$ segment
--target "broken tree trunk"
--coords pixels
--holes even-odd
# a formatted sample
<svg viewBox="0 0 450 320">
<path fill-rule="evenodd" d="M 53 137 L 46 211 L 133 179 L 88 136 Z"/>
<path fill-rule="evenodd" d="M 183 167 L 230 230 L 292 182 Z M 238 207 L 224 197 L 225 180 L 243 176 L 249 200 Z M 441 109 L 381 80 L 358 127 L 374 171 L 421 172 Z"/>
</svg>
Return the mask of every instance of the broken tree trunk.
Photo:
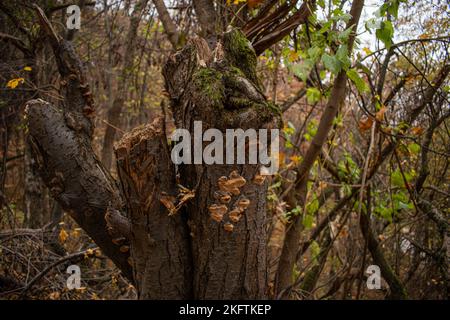
<svg viewBox="0 0 450 320">
<path fill-rule="evenodd" d="M 164 122 L 157 121 L 151 125 L 135 129 L 124 137 L 116 146 L 120 188 L 95 155 L 91 144 L 93 125 L 90 117 L 94 111 L 93 101 L 82 65 L 69 43 L 58 37 L 42 11 L 36 6 L 42 28 L 46 30 L 56 58 L 61 76 L 61 93 L 66 98 L 60 109 L 40 99 L 28 101 L 27 112 L 30 142 L 43 180 L 50 189 L 51 194 L 136 286 L 140 299 L 254 299 L 267 297 L 267 234 L 266 199 L 267 183 L 259 173 L 260 167 L 256 164 L 184 164 L 179 166 L 177 175 L 166 139 Z M 181 51 L 170 58 L 164 69 L 166 84 L 176 125 L 193 133 L 194 121 L 202 121 L 203 129 L 214 128 L 225 134 L 226 129 L 271 128 L 280 111 L 264 97 L 256 75 L 256 55 L 249 42 L 240 31 L 235 30 L 225 34 L 212 51 L 204 39 L 194 39 Z"/>
<path fill-rule="evenodd" d="M 267 241 L 266 193 L 267 189 L 267 182 L 255 182 L 254 177 L 259 174 L 259 166 L 246 164 L 242 165 L 206 164 L 197 164 L 179 165 L 180 183 L 185 187 L 195 190 L 195 198 L 188 203 L 186 209 L 190 231 L 192 254 L 194 266 L 193 283 L 194 299 L 255 299 L 267 297 L 267 263 L 266 259 Z M 277 114 L 277 108 L 269 103 L 262 94 L 256 75 L 256 56 L 250 44 L 240 31 L 236 30 L 225 34 L 222 40 L 212 51 L 204 39 L 196 38 L 181 51 L 170 58 L 163 71 L 166 81 L 166 87 L 171 100 L 171 106 L 177 127 L 189 130 L 193 137 L 194 121 L 202 121 L 202 131 L 213 127 L 224 133 L 226 129 L 240 128 L 244 130 L 251 128 L 257 129 L 265 127 Z M 237 189 L 227 191 L 225 183 L 235 183 L 229 181 L 235 181 Z"/>
<path fill-rule="evenodd" d="M 166 138 L 161 119 L 157 119 L 153 124 L 135 129 L 124 136 L 115 148 L 118 170 L 124 196 L 126 200 L 129 220 L 131 224 L 131 254 L 134 277 L 140 299 L 186 299 L 191 297 L 191 264 L 187 225 L 185 220 L 181 213 L 170 213 L 163 203 L 177 196 L 177 190 L 175 182 L 175 168 L 171 160 Z M 123 246 L 122 251 L 128 250 L 127 246 Z"/>
</svg>

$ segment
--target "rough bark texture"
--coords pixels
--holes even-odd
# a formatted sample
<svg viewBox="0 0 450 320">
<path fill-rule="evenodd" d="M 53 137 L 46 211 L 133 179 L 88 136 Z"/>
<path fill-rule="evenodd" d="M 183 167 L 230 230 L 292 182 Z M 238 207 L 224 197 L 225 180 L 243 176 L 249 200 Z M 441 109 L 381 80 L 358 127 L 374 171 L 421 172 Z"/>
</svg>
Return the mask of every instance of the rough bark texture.
<svg viewBox="0 0 450 320">
<path fill-rule="evenodd" d="M 194 299 L 236 299 L 265 298 L 267 281 L 266 245 L 267 238 L 266 225 L 266 201 L 267 181 L 261 185 L 252 182 L 259 169 L 257 165 L 198 165 L 180 165 L 181 184 L 190 189 L 195 189 L 196 197 L 187 205 L 194 267 L 194 277 L 193 281 Z M 184 128 L 193 133 L 194 121 L 202 121 L 203 129 L 216 128 L 223 131 L 227 128 L 261 128 L 273 118 L 276 113 L 276 108 L 268 103 L 260 92 L 255 72 L 256 56 L 249 43 L 239 30 L 224 35 L 224 40 L 211 53 L 205 40 L 197 39 L 170 59 L 164 69 L 167 90 L 171 98 L 173 114 L 178 128 Z M 219 223 L 210 217 L 209 207 L 222 204 L 213 196 L 219 190 L 218 181 L 224 177 L 233 178 L 233 171 L 247 181 L 239 190 L 239 195 L 233 195 L 226 205 L 228 213 L 243 199 L 251 200 L 240 221 L 232 224 L 234 228 L 231 232 L 224 229 L 230 227 L 227 213 Z"/>
<path fill-rule="evenodd" d="M 129 219 L 131 223 L 131 253 L 134 276 L 140 299 L 185 299 L 191 297 L 191 269 L 190 250 L 188 244 L 188 232 L 185 220 L 180 213 L 170 215 L 162 200 L 177 195 L 177 189 L 175 183 L 175 169 L 171 159 L 161 119 L 157 119 L 152 125 L 137 128 L 123 137 L 116 147 L 116 158 L 124 196 L 127 203 Z M 123 245 L 122 250 L 128 250 Z"/>
<path fill-rule="evenodd" d="M 86 80 L 84 67 L 70 43 L 58 36 L 42 10 L 35 6 L 41 26 L 47 35 L 55 56 L 61 78 L 61 94 L 65 97 L 61 110 L 40 99 L 29 101 L 26 109 L 27 121 L 29 129 L 29 140 L 43 181 L 49 188 L 52 195 L 97 244 L 101 249 L 123 272 L 128 279 L 133 280 L 131 268 L 128 262 L 129 253 L 120 251 L 118 247 L 114 244 L 112 236 L 108 233 L 105 217 L 108 208 L 121 211 L 123 203 L 119 189 L 107 170 L 105 170 L 93 151 L 91 143 L 93 128 L 91 116 L 94 111 L 94 103 L 89 85 Z"/>
<path fill-rule="evenodd" d="M 132 279 L 130 266 L 127 261 L 128 253 L 122 253 L 112 242 L 113 238 L 108 234 L 104 217 L 107 209 L 110 205 L 120 208 L 121 200 L 119 191 L 115 183 L 93 152 L 89 139 L 68 127 L 63 113 L 43 100 L 33 100 L 28 102 L 27 113 L 29 128 L 29 138 L 41 176 L 48 187 L 52 195 L 61 205 L 100 247 L 102 251 L 118 265 L 128 278 Z"/>
<path fill-rule="evenodd" d="M 266 255 L 267 233 L 266 200 L 267 182 L 254 179 L 260 169 L 258 165 L 183 165 L 179 167 L 179 178 L 171 160 L 163 122 L 135 129 L 117 144 L 116 151 L 121 188 L 120 189 L 94 153 L 91 143 L 93 125 L 90 116 L 94 110 L 92 96 L 84 76 L 83 67 L 70 45 L 58 37 L 42 11 L 37 8 L 41 24 L 49 36 L 62 78 L 62 93 L 66 98 L 61 110 L 42 100 L 28 101 L 27 111 L 30 141 L 42 177 L 54 197 L 98 245 L 135 284 L 141 299 L 193 298 L 200 299 L 251 299 L 267 297 L 267 268 Z M 256 76 L 256 55 L 249 42 L 239 30 L 226 33 L 212 52 L 205 40 L 195 39 L 169 60 L 163 71 L 177 128 L 187 128 L 192 134 L 194 121 L 203 121 L 203 129 L 216 128 L 223 131 L 234 128 L 256 129 L 275 125 L 273 120 L 279 113 L 278 108 L 267 101 L 262 92 Z M 225 203 L 216 193 L 226 185 L 228 189 L 230 181 L 235 183 Z M 227 207 L 223 219 L 213 219 L 211 208 L 215 206 Z"/>
</svg>

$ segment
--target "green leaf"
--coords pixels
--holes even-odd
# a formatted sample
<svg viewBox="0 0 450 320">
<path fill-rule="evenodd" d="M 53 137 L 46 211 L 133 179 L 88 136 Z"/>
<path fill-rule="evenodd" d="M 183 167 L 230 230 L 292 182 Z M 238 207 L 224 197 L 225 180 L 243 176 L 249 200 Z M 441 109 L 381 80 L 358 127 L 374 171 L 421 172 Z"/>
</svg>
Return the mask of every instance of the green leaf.
<svg viewBox="0 0 450 320">
<path fill-rule="evenodd" d="M 317 262 L 317 258 L 319 257 L 320 253 L 320 248 L 319 244 L 315 241 L 313 241 L 310 246 L 311 253 L 312 259 L 313 259 L 316 264 Z"/>
<path fill-rule="evenodd" d="M 359 93 L 363 93 L 369 91 L 369 89 L 367 85 L 364 80 L 360 77 L 358 72 L 354 69 L 349 69 L 346 73 L 348 77 L 355 85 Z"/>
<path fill-rule="evenodd" d="M 313 119 L 308 123 L 306 133 L 305 132 L 304 137 L 307 141 L 311 141 L 314 136 L 315 136 L 317 132 L 317 128 L 318 124 L 316 120 Z"/>
<path fill-rule="evenodd" d="M 308 49 L 307 52 L 309 57 L 313 62 L 314 63 L 320 58 L 321 50 L 321 48 L 316 46 Z"/>
<path fill-rule="evenodd" d="M 292 72 L 304 82 L 306 82 L 307 79 L 314 65 L 314 64 L 313 60 L 307 59 L 303 61 L 303 62 L 292 65 L 291 70 L 292 68 Z"/>
<path fill-rule="evenodd" d="M 268 187 L 270 188 L 267 189 L 271 190 L 276 189 L 280 187 L 281 187 L 281 181 L 279 181 L 275 183 Z"/>
<path fill-rule="evenodd" d="M 321 93 L 317 88 L 311 87 L 312 88 L 308 88 L 306 92 L 307 101 L 309 104 L 313 104 L 319 101 L 321 97 Z"/>
<path fill-rule="evenodd" d="M 346 70 L 350 67 L 351 63 L 349 56 L 348 49 L 347 45 L 341 45 L 338 49 L 336 53 L 336 56 L 339 61 L 341 64 L 341 69 L 342 67 L 345 71 Z"/>
<path fill-rule="evenodd" d="M 290 211 L 290 213 L 294 215 L 295 216 L 301 214 L 301 210 L 302 211 L 300 206 L 296 206 L 295 208 Z"/>
<path fill-rule="evenodd" d="M 401 0 L 390 0 L 388 1 L 387 1 L 381 6 L 380 11 L 380 15 L 385 16 L 387 12 L 396 18 L 398 18 L 398 11 Z"/>
<path fill-rule="evenodd" d="M 336 56 L 330 56 L 329 54 L 325 53 L 322 56 L 322 61 L 326 69 L 330 70 L 333 74 L 338 74 L 342 67 L 340 62 L 337 58 Z"/>
<path fill-rule="evenodd" d="M 333 22 L 334 21 L 330 20 L 326 22 L 322 25 L 322 28 L 318 31 L 321 35 L 322 34 L 328 31 L 331 27 L 333 23 Z"/>
<path fill-rule="evenodd" d="M 353 27 L 350 27 L 344 31 L 340 33 L 339 32 L 338 39 L 342 42 L 346 42 L 348 39 L 353 29 Z"/>
<path fill-rule="evenodd" d="M 385 21 L 381 22 L 380 26 L 381 27 L 376 30 L 376 37 L 385 44 L 386 48 L 388 49 L 391 47 L 392 43 L 392 39 L 394 32 L 394 30 L 392 24 L 389 20 Z"/>
<path fill-rule="evenodd" d="M 390 3 L 390 5 L 387 10 L 390 14 L 396 18 L 398 18 L 399 1 L 397 0 L 391 0 Z"/>
<path fill-rule="evenodd" d="M 307 212 L 311 215 L 315 214 L 319 208 L 319 202 L 316 196 L 315 196 L 313 200 L 309 203 L 308 203 L 306 208 Z"/>
<path fill-rule="evenodd" d="M 375 207 L 375 213 L 379 216 L 392 223 L 392 215 L 393 217 L 392 209 L 384 206 L 385 205 L 381 204 Z"/>
<path fill-rule="evenodd" d="M 413 204 L 410 200 L 408 194 L 405 192 L 397 192 L 392 195 L 392 199 L 393 205 L 395 211 L 402 210 L 410 210 L 414 208 Z"/>
<path fill-rule="evenodd" d="M 371 33 L 371 29 L 376 29 L 380 27 L 380 20 L 379 22 L 376 18 L 372 18 L 368 20 L 367 20 L 365 24 L 365 29 Z"/>
<path fill-rule="evenodd" d="M 398 169 L 397 169 L 391 173 L 391 182 L 394 186 L 403 188 L 405 186 L 404 183 L 403 177 L 400 170 Z"/>
<path fill-rule="evenodd" d="M 411 143 L 408 145 L 408 149 L 411 154 L 418 154 L 420 152 L 420 148 L 421 148 L 419 144 L 415 143 Z"/>
<path fill-rule="evenodd" d="M 313 225 L 314 221 L 314 217 L 311 215 L 308 214 L 304 216 L 302 222 L 305 229 L 311 229 Z"/>
</svg>

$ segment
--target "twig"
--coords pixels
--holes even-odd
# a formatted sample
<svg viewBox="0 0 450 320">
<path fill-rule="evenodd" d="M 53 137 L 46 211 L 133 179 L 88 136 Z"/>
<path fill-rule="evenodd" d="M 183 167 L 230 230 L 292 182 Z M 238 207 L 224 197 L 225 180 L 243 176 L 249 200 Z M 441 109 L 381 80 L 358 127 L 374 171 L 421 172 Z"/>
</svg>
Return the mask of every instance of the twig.
<svg viewBox="0 0 450 320">
<path fill-rule="evenodd" d="M 48 266 L 31 280 L 32 281 L 28 282 L 21 292 L 21 296 L 25 296 L 23 295 L 38 281 L 47 274 L 50 270 L 59 265 L 67 261 L 71 261 L 83 257 L 91 252 L 96 252 L 94 251 L 98 249 L 96 246 L 96 248 L 92 248 L 79 252 L 68 255 L 62 258 Z"/>
</svg>

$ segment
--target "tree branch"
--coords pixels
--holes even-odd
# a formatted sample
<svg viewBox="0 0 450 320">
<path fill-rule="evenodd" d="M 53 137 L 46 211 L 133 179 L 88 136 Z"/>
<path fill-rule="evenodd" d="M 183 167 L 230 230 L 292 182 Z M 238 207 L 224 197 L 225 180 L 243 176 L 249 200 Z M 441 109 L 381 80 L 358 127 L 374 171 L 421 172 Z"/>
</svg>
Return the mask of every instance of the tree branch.
<svg viewBox="0 0 450 320">
<path fill-rule="evenodd" d="M 342 104 L 345 98 L 347 77 L 346 72 L 342 69 L 335 79 L 331 94 L 324 112 L 320 120 L 317 132 L 312 141 L 297 171 L 296 190 L 299 193 L 304 193 L 305 188 L 309 171 L 317 158 L 324 144 L 333 125 L 333 121 L 338 111 L 339 106 Z M 278 280 L 277 287 L 279 292 L 285 288 L 289 287 L 292 282 L 291 273 L 295 264 L 297 251 L 293 248 L 297 248 L 300 238 L 300 231 L 302 222 L 297 215 L 292 223 L 292 227 L 288 230 L 280 259 L 280 263 L 278 273 Z M 348 48 L 351 53 L 355 38 L 355 33 L 364 4 L 364 0 L 354 0 L 350 12 L 352 17 L 348 23 L 346 29 L 353 28 L 353 31 L 348 41 Z"/>
<path fill-rule="evenodd" d="M 179 43 L 180 35 L 176 25 L 174 23 L 171 17 L 170 16 L 168 11 L 163 0 L 153 0 L 153 2 L 158 13 L 159 18 L 161 21 L 163 25 L 165 31 L 172 46 L 175 50 L 179 48 Z"/>
<path fill-rule="evenodd" d="M 214 1 L 208 0 L 193 0 L 193 4 L 196 15 L 202 30 L 203 36 L 207 38 L 216 34 L 217 33 L 216 26 L 216 19 L 217 17 L 213 2 Z"/>
<path fill-rule="evenodd" d="M 108 234 L 106 221 L 104 217 L 107 209 L 111 204 L 120 211 L 122 206 L 120 193 L 113 179 L 94 154 L 90 140 L 87 136 L 78 134 L 68 126 L 62 112 L 42 99 L 28 101 L 26 109 L 26 113 L 29 130 L 29 141 L 31 145 L 33 154 L 37 162 L 38 170 L 44 182 L 49 188 L 52 195 L 60 204 L 97 244 L 101 249 L 122 271 L 128 279 L 132 280 L 131 267 L 127 261 L 129 254 L 121 252 L 117 246 L 113 244 L 113 238 Z"/>
<path fill-rule="evenodd" d="M 109 173 L 102 165 L 93 151 L 91 141 L 93 130 L 93 124 L 91 118 L 94 106 L 93 99 L 84 72 L 84 67 L 75 52 L 70 43 L 59 37 L 42 10 L 37 5 L 33 5 L 38 15 L 40 25 L 46 31 L 56 59 L 59 72 L 63 79 L 61 84 L 65 98 L 62 111 L 56 108 L 49 103 L 42 100 L 32 100 L 27 103 L 26 112 L 29 130 L 29 141 L 38 165 L 38 169 L 44 182 L 49 188 L 52 195 L 97 244 L 106 255 L 120 268 L 127 278 L 133 281 L 131 267 L 128 262 L 129 252 L 123 252 L 113 243 L 113 239 L 108 233 L 105 217 L 106 209 L 111 206 L 120 212 L 123 206 L 121 194 L 115 182 Z"/>
</svg>

